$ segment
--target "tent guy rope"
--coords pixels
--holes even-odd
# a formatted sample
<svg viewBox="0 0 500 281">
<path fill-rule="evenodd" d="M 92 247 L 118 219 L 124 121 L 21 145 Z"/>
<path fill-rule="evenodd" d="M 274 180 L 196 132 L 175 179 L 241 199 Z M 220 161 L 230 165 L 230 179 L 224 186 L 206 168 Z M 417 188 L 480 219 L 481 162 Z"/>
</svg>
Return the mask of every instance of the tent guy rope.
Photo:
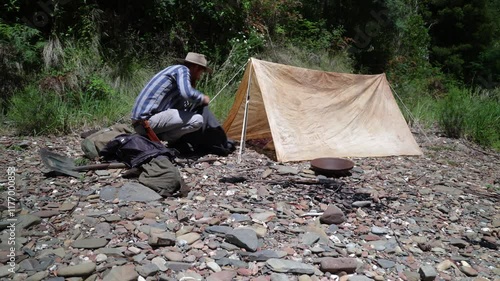
<svg viewBox="0 0 500 281">
<path fill-rule="evenodd" d="M 428 136 L 419 124 L 416 119 L 410 111 L 409 109 L 395 90 L 389 82 L 389 84 L 390 88 L 399 100 L 412 120 L 413 120 L 417 127 L 424 135 L 429 143 L 431 142 L 430 138 Z"/>
<path fill-rule="evenodd" d="M 246 63 L 241 66 L 240 68 L 233 76 L 218 92 L 210 101 L 211 102 L 217 98 L 217 97 L 235 78 L 246 66 L 250 60 L 249 58 Z"/>
</svg>

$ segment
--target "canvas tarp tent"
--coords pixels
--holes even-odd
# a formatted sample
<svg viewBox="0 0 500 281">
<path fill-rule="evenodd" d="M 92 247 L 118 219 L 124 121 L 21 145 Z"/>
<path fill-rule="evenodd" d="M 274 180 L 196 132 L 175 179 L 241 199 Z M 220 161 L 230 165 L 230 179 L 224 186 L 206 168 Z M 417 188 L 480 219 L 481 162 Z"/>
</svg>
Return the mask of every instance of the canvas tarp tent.
<svg viewBox="0 0 500 281">
<path fill-rule="evenodd" d="M 222 126 L 230 139 L 239 139 L 243 131 L 246 103 L 248 94 L 248 108 L 246 122 L 246 139 L 273 138 L 277 159 L 281 162 L 309 160 L 321 157 L 370 157 L 404 155 L 421 155 L 422 153 L 413 136 L 393 96 L 385 74 L 375 75 L 359 75 L 319 71 L 263 61 L 253 58 L 248 61 L 245 73 L 235 97 L 234 104 Z"/>
</svg>

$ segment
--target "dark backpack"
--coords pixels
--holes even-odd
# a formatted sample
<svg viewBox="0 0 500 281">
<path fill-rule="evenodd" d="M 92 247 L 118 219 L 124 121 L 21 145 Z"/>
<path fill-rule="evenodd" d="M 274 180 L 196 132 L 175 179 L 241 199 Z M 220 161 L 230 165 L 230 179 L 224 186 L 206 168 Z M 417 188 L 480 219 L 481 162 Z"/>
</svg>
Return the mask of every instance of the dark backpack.
<svg viewBox="0 0 500 281">
<path fill-rule="evenodd" d="M 164 155 L 170 158 L 171 162 L 175 157 L 176 151 L 172 149 L 167 148 L 163 145 L 161 143 L 153 142 L 146 138 L 137 134 L 121 134 L 116 137 L 107 144 L 98 154 L 108 161 L 117 160 L 124 163 L 133 168 L 141 165 L 160 155 Z"/>
<path fill-rule="evenodd" d="M 82 140 L 81 145 L 82 150 L 86 156 L 90 159 L 94 159 L 99 157 L 99 153 L 106 145 L 109 142 L 119 135 L 124 134 L 129 134 L 134 133 L 134 130 L 125 124 L 117 124 L 110 127 L 102 129 L 91 134 L 87 136 Z"/>
<path fill-rule="evenodd" d="M 200 130 L 182 136 L 178 141 L 174 143 L 172 147 L 179 151 L 182 155 L 195 155 L 202 156 L 208 154 L 215 154 L 221 156 L 227 156 L 235 150 L 235 146 L 233 141 L 228 139 L 225 132 L 216 118 L 211 111 L 206 106 L 198 110 L 198 113 L 202 115 L 204 120 L 204 124 Z"/>
</svg>

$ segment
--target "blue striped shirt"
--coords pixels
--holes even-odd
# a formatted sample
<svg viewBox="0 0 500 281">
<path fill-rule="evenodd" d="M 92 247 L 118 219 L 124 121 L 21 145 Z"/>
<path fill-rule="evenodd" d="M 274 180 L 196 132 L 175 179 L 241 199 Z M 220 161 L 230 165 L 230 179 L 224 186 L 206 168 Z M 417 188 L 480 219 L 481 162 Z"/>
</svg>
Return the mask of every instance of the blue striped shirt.
<svg viewBox="0 0 500 281">
<path fill-rule="evenodd" d="M 153 115 L 170 108 L 174 108 L 182 110 L 186 110 L 186 101 L 199 106 L 203 100 L 203 94 L 191 86 L 189 69 L 183 65 L 174 65 L 164 69 L 155 75 L 147 84 L 136 99 L 132 112 L 132 120 L 139 120 L 148 119 Z"/>
</svg>

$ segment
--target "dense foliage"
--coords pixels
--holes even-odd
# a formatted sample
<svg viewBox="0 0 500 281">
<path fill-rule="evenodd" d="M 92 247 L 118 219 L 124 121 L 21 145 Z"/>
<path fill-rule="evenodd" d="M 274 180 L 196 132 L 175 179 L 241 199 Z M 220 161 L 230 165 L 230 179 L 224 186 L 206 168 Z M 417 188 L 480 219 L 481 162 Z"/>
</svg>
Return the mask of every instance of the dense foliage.
<svg viewBox="0 0 500 281">
<path fill-rule="evenodd" d="M 218 116 L 223 117 L 236 87 L 241 68 L 250 56 L 317 69 L 363 73 L 386 72 L 396 91 L 418 120 L 408 121 L 439 125 L 446 134 L 457 137 L 468 137 L 482 144 L 500 148 L 499 118 L 500 44 L 500 2 L 493 0 L 460 1 L 442 0 L 353 0 L 349 1 L 331 0 L 49 0 L 42 1 L 17 0 L 1 0 L 0 19 L 0 71 L 1 109 L 22 133 L 66 132 L 82 125 L 100 125 L 126 118 L 134 97 L 151 74 L 189 51 L 207 53 L 217 73 L 201 82 L 201 87 L 214 95 L 224 88 L 217 104 Z M 464 115 L 472 109 L 486 113 L 480 116 Z M 437 106 L 452 102 L 453 106 Z"/>
</svg>

